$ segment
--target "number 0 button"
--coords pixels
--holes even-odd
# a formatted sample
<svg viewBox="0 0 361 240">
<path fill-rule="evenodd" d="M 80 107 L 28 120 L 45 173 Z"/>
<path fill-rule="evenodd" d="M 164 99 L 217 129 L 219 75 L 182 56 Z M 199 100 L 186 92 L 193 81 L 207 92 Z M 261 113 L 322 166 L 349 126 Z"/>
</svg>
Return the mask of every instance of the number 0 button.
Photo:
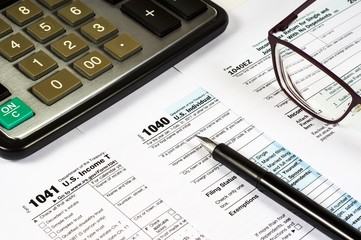
<svg viewBox="0 0 361 240">
<path fill-rule="evenodd" d="M 59 71 L 43 81 L 33 86 L 32 89 L 33 94 L 36 96 L 46 104 L 51 105 L 82 86 L 82 84 L 80 80 L 67 70 L 63 69 L 63 70 Z"/>
</svg>

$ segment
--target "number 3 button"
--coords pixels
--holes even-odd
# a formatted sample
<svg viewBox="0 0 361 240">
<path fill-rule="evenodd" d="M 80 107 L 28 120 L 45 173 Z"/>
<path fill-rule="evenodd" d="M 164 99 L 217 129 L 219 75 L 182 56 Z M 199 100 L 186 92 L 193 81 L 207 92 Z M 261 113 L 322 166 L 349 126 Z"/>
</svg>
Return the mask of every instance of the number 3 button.
<svg viewBox="0 0 361 240">
<path fill-rule="evenodd" d="M 69 70 L 64 69 L 54 74 L 48 78 L 32 87 L 32 93 L 36 96 L 46 104 L 51 105 L 72 92 L 82 86 L 82 84 L 80 80 L 68 71 Z"/>
</svg>

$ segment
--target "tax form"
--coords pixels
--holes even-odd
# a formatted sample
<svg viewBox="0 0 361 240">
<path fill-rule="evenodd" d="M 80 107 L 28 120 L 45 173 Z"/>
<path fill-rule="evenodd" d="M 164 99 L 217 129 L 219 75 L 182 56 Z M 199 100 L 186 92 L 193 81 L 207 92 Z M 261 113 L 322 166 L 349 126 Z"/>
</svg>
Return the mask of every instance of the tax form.
<svg viewBox="0 0 361 240">
<path fill-rule="evenodd" d="M 177 66 L 134 93 L 28 159 L 18 162 L 1 162 L 0 173 L 0 182 L 3 195 L 0 210 L 3 214 L 0 223 L 2 227 L 1 238 L 12 240 L 35 239 L 40 240 L 57 239 L 73 240 L 134 239 L 214 240 L 223 239 L 231 240 L 248 239 L 262 240 L 275 239 L 327 239 L 324 235 L 285 209 L 261 194 L 254 188 L 212 159 L 194 136 L 198 134 L 212 138 L 219 142 L 224 142 L 285 181 L 357 228 L 361 227 L 361 208 L 358 187 L 347 185 L 339 175 L 345 177 L 342 164 L 332 163 L 338 174 L 333 174 L 329 166 L 320 159 L 303 153 L 303 146 L 291 144 L 278 134 L 274 138 L 272 128 L 276 128 L 277 124 L 268 125 L 254 119 L 244 99 L 239 91 L 236 105 L 223 95 L 232 93 L 232 89 L 214 89 L 209 84 L 205 84 L 199 74 L 188 75 L 189 68 Z M 261 106 L 263 120 L 270 119 L 276 113 Z M 216 66 L 214 76 L 228 73 Z M 357 182 L 358 175 L 348 177 Z M 332 143 L 334 138 L 329 138 L 326 143 Z M 284 130 L 289 134 L 294 128 Z M 331 153 L 337 154 L 336 150 L 330 149 Z M 348 159 L 342 159 L 343 163 L 348 163 Z M 215 80 L 211 77 L 207 77 L 210 82 Z M 241 78 L 228 78 L 237 81 Z M 318 137 L 313 141 L 319 143 Z M 311 152 L 317 156 L 317 151 Z"/>
<path fill-rule="evenodd" d="M 212 159 L 206 150 L 202 148 L 195 136 L 197 134 L 213 138 L 217 141 L 226 143 L 269 171 L 273 173 L 326 208 L 356 227 L 361 228 L 361 206 L 359 202 L 316 169 L 311 166 L 228 107 L 213 95 L 186 78 L 179 72 L 170 69 L 163 77 L 162 85 L 157 87 L 161 91 L 151 93 L 159 96 L 157 101 L 153 100 L 151 105 L 146 105 L 140 100 L 132 106 L 129 114 L 112 112 L 119 123 L 126 121 L 123 117 L 138 111 L 142 111 L 142 121 L 134 122 L 125 131 L 120 125 L 112 128 L 112 132 L 118 132 L 131 137 L 127 139 L 118 139 L 106 142 L 106 147 L 123 156 L 124 164 L 131 172 L 135 173 L 169 204 L 202 233 L 208 239 L 325 239 L 325 237 L 311 226 L 270 200 L 252 186 Z M 94 130 L 90 121 L 80 129 L 89 136 L 95 136 L 103 140 L 108 133 Z M 133 147 L 128 150 L 119 148 L 123 142 L 132 143 Z"/>
<path fill-rule="evenodd" d="M 185 75 L 193 78 L 200 85 L 217 96 L 224 103 L 238 113 L 245 116 L 250 121 L 285 145 L 303 159 L 308 159 L 315 166 L 340 184 L 345 189 L 353 190 L 356 186 L 353 177 L 359 174 L 358 169 L 361 150 L 361 129 L 359 112 L 353 112 L 337 125 L 326 124 L 313 118 L 298 107 L 282 92 L 275 77 L 271 59 L 269 44 L 266 38 L 268 30 L 276 24 L 303 2 L 293 2 L 293 7 L 282 5 L 277 0 L 273 0 L 268 3 L 270 7 L 267 11 L 272 12 L 279 10 L 277 16 L 265 13 L 259 13 L 265 16 L 263 21 L 256 21 L 258 17 L 252 13 L 258 10 L 259 1 L 250 2 L 230 12 L 230 27 L 231 31 L 219 40 L 221 47 L 212 49 L 208 49 L 179 64 L 177 68 Z M 360 54 L 361 46 L 360 11 L 361 5 L 360 1 L 323 1 L 315 1 L 317 6 L 304 17 L 300 16 L 300 21 L 294 23 L 295 27 L 282 33 L 284 38 L 302 48 L 323 56 L 325 61 L 332 62 L 333 70 L 337 71 L 356 91 L 360 93 Z M 360 198 L 361 194 L 360 190 L 354 190 L 355 197 Z M 249 22 L 253 22 L 252 27 L 244 24 Z M 226 56 L 221 62 L 218 56 Z M 259 36 L 259 32 L 263 32 L 263 36 Z M 240 34 L 236 33 L 237 28 Z"/>
</svg>

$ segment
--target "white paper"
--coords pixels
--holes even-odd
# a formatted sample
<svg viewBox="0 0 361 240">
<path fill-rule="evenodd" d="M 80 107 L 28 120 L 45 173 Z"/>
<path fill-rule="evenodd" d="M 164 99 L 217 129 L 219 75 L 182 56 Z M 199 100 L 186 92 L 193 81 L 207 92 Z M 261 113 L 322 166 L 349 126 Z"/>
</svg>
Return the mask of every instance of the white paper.
<svg viewBox="0 0 361 240">
<path fill-rule="evenodd" d="M 291 3 L 286 6 L 275 1 L 266 1 L 271 5 L 275 5 L 266 10 L 275 12 L 278 8 L 277 16 L 271 16 L 265 13 L 265 21 L 257 21 L 258 16 L 253 15 L 261 1 L 254 1 L 230 12 L 230 31 L 223 36 L 214 43 L 218 47 L 208 46 L 202 51 L 179 64 L 176 68 L 187 76 L 192 78 L 199 84 L 209 91 L 215 94 L 220 100 L 266 132 L 317 169 L 321 170 L 335 181 L 344 189 L 359 199 L 361 195 L 357 183 L 357 178 L 361 164 L 359 160 L 361 151 L 360 114 L 352 113 L 337 126 L 327 125 L 317 120 L 313 120 L 306 114 L 302 112 L 282 93 L 276 81 L 268 51 L 267 31 L 291 12 L 289 8 Z M 350 17 L 344 17 L 330 18 L 336 26 Z M 233 70 L 237 71 L 237 67 L 242 68 L 239 73 L 231 76 L 228 72 Z M 357 12 L 361 3 L 357 2 L 349 12 L 353 9 Z M 333 31 L 329 36 L 335 38 L 338 33 Z M 358 21 L 350 20 L 350 24 L 358 25 Z M 241 24 L 254 22 L 252 26 Z M 334 5 L 330 11 L 338 10 Z M 292 119 L 287 115 L 296 115 Z M 351 3 L 344 1 L 343 5 Z M 291 2 L 296 5 L 301 3 Z M 257 29 L 255 35 L 253 29 Z M 259 36 L 260 31 L 263 35 Z"/>
<path fill-rule="evenodd" d="M 266 197 L 246 182 L 212 159 L 194 136 L 200 134 L 228 144 L 255 162 L 278 176 L 351 224 L 360 227 L 360 194 L 357 184 L 359 164 L 356 157 L 360 142 L 353 141 L 353 146 L 347 146 L 348 134 L 355 131 L 357 124 L 348 120 L 349 125 L 338 131 L 337 136 L 341 140 L 328 140 L 323 143 L 311 137 L 292 122 L 284 121 L 282 115 L 266 104 L 250 105 L 252 101 L 260 102 L 258 95 L 248 93 L 237 79 L 229 78 L 222 68 L 243 60 L 250 44 L 258 42 L 264 26 L 255 31 L 254 27 L 242 25 L 244 21 L 260 17 L 252 13 L 266 11 L 260 1 L 246 2 L 230 12 L 231 24 L 226 33 L 190 58 L 85 123 L 81 126 L 28 158 L 20 161 L 0 161 L 0 178 L 3 199 L 0 210 L 4 214 L 0 221 L 1 229 L 0 239 L 16 240 L 31 239 L 44 240 L 51 239 L 80 240 L 113 239 L 190 239 L 194 240 L 209 239 L 253 239 L 257 240 L 278 239 L 329 239 L 287 210 Z M 297 2 L 279 8 L 286 14 L 297 6 Z M 270 7 L 279 1 L 273 0 L 262 4 Z M 272 24 L 268 21 L 263 24 L 255 21 L 253 26 Z M 268 16 L 273 22 L 282 17 Z M 244 35 L 249 37 L 243 42 L 238 39 Z M 234 44 L 243 43 L 235 52 Z M 254 31 L 254 36 L 247 31 Z"/>
</svg>

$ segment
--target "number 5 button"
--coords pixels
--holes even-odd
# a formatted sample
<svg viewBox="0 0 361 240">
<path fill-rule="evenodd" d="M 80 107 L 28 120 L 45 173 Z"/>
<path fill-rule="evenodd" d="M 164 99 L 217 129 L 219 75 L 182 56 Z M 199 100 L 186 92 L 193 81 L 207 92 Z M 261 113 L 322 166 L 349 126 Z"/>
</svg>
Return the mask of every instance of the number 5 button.
<svg viewBox="0 0 361 240">
<path fill-rule="evenodd" d="M 36 96 L 46 104 L 51 105 L 82 86 L 82 84 L 80 80 L 67 70 L 63 69 L 63 70 L 59 71 L 43 81 L 33 86 L 32 89 L 33 94 Z"/>
<path fill-rule="evenodd" d="M 46 43 L 51 40 L 55 38 L 65 32 L 65 30 L 63 26 L 50 16 L 47 16 L 41 20 L 31 25 L 27 28 L 27 32 L 35 39 L 41 43 Z"/>
</svg>

